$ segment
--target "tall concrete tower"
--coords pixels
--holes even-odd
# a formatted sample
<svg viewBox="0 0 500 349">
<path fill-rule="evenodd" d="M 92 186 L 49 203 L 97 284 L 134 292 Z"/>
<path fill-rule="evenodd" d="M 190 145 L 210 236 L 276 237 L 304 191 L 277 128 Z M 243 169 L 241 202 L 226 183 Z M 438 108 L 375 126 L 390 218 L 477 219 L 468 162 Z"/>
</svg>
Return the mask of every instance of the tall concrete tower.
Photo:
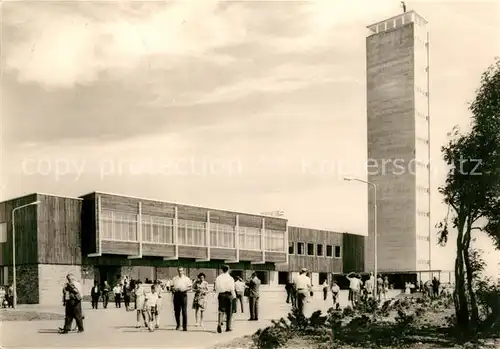
<svg viewBox="0 0 500 349">
<path fill-rule="evenodd" d="M 431 249 L 430 190 L 431 186 L 430 165 L 429 80 L 429 53 L 427 20 L 414 11 L 410 11 L 368 26 L 370 33 L 366 40 L 367 74 L 367 98 L 368 180 L 377 186 L 378 271 L 392 271 L 401 273 L 431 269 Z M 369 221 L 370 233 L 366 241 L 365 254 L 365 270 L 374 270 L 373 199 L 372 188 L 369 188 Z"/>
</svg>

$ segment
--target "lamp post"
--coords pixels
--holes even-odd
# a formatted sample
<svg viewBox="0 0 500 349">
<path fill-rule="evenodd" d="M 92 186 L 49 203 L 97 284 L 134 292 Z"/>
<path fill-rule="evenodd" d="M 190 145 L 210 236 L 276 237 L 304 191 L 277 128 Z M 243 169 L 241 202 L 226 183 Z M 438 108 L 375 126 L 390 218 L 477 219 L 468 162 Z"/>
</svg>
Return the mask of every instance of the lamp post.
<svg viewBox="0 0 500 349">
<path fill-rule="evenodd" d="M 19 210 L 29 206 L 37 205 L 41 202 L 40 201 L 37 201 L 22 205 L 13 209 L 11 214 L 12 216 L 12 254 L 13 276 L 13 307 L 16 308 L 17 304 L 17 299 L 16 268 L 16 242 L 15 219 L 15 212 Z"/>
<path fill-rule="evenodd" d="M 348 177 L 344 178 L 345 181 L 354 181 L 364 183 L 373 187 L 373 204 L 374 224 L 373 223 L 374 238 L 374 287 L 373 291 L 376 297 L 377 282 L 378 262 L 378 247 L 377 234 L 378 236 L 377 229 L 377 185 L 372 182 L 367 181 L 356 178 Z"/>
</svg>

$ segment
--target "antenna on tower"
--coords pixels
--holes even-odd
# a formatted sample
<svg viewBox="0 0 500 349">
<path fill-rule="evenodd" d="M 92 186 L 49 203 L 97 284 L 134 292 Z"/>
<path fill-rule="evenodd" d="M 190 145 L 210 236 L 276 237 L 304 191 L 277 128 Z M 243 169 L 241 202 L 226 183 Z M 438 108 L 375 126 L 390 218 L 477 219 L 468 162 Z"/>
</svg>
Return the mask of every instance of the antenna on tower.
<svg viewBox="0 0 500 349">
<path fill-rule="evenodd" d="M 405 1 L 401 1 L 401 5 L 403 9 L 403 12 L 406 13 L 406 5 Z"/>
</svg>

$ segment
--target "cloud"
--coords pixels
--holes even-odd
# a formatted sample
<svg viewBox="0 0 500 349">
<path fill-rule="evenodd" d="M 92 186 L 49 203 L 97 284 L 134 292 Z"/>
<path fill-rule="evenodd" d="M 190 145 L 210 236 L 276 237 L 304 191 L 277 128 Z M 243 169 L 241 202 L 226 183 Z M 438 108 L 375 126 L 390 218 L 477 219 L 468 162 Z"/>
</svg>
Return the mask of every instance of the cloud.
<svg viewBox="0 0 500 349">
<path fill-rule="evenodd" d="M 241 2 L 229 3 L 205 0 L 201 1 L 150 2 L 139 4 L 119 1 L 115 3 L 93 2 L 66 2 L 55 4 L 50 2 L 32 3 L 10 2 L 3 5 L 5 63 L 8 69 L 16 72 L 18 79 L 23 82 L 35 82 L 50 88 L 63 88 L 72 87 L 76 84 L 88 84 L 100 78 L 102 74 L 111 75 L 116 78 L 122 77 L 153 56 L 164 56 L 164 70 L 182 64 L 182 57 L 211 59 L 218 64 L 227 64 L 235 61 L 229 56 L 210 56 L 213 49 L 247 42 L 263 44 L 277 52 L 301 51 L 336 43 L 330 38 L 336 38 L 338 43 L 350 43 L 349 36 L 345 31 L 335 30 L 332 26 L 346 24 L 374 16 L 391 8 L 385 0 L 370 7 L 367 0 L 355 0 L 349 3 L 332 1 L 280 2 Z"/>
</svg>

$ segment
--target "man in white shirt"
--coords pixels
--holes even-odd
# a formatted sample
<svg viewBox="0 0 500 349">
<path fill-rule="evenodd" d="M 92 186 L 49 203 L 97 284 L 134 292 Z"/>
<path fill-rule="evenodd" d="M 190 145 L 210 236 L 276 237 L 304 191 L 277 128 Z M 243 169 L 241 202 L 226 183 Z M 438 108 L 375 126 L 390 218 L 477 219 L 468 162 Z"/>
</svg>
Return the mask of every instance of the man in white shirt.
<svg viewBox="0 0 500 349">
<path fill-rule="evenodd" d="M 365 287 L 367 294 L 368 297 L 372 297 L 374 292 L 375 286 L 375 281 L 373 273 L 370 273 L 369 279 L 366 281 L 365 286 Z"/>
<path fill-rule="evenodd" d="M 232 301 L 236 296 L 235 286 L 235 282 L 233 278 L 229 273 L 229 267 L 226 265 L 222 265 L 222 272 L 224 272 L 215 279 L 214 289 L 217 295 L 218 301 L 218 319 L 217 332 L 220 333 L 222 332 L 222 326 L 224 319 L 224 314 L 226 318 L 226 331 L 231 331 Z"/>
<path fill-rule="evenodd" d="M 359 295 L 361 290 L 362 284 L 362 282 L 360 278 L 356 275 L 353 274 L 355 273 L 351 273 L 347 275 L 347 279 L 348 279 L 350 283 L 349 298 L 353 307 L 355 307 L 359 299 Z"/>
<path fill-rule="evenodd" d="M 332 291 L 333 305 L 337 311 L 340 307 L 338 300 L 340 292 L 340 288 L 336 282 L 335 279 L 332 284 L 331 291 Z"/>
<path fill-rule="evenodd" d="M 121 294 L 123 290 L 123 288 L 121 284 L 117 284 L 113 289 L 114 296 L 115 300 L 115 307 L 117 308 L 121 308 Z"/>
<path fill-rule="evenodd" d="M 192 282 L 190 278 L 185 275 L 184 268 L 180 267 L 178 269 L 178 276 L 174 277 L 172 281 L 173 302 L 174 306 L 174 310 L 176 322 L 176 330 L 180 330 L 180 317 L 182 311 L 182 323 L 183 331 L 187 331 L 187 292 L 191 290 L 192 286 Z"/>
<path fill-rule="evenodd" d="M 244 313 L 243 298 L 246 287 L 245 283 L 243 281 L 239 276 L 235 282 L 236 300 L 237 303 L 238 299 L 241 306 L 241 313 Z M 236 312 L 237 304 L 236 302 L 234 307 L 233 312 Z"/>
<path fill-rule="evenodd" d="M 299 274 L 294 280 L 293 282 L 295 286 L 296 293 L 297 299 L 297 308 L 303 315 L 304 311 L 304 306 L 306 298 L 310 294 L 311 290 L 311 279 L 307 275 L 307 269 L 303 268 Z"/>
</svg>

